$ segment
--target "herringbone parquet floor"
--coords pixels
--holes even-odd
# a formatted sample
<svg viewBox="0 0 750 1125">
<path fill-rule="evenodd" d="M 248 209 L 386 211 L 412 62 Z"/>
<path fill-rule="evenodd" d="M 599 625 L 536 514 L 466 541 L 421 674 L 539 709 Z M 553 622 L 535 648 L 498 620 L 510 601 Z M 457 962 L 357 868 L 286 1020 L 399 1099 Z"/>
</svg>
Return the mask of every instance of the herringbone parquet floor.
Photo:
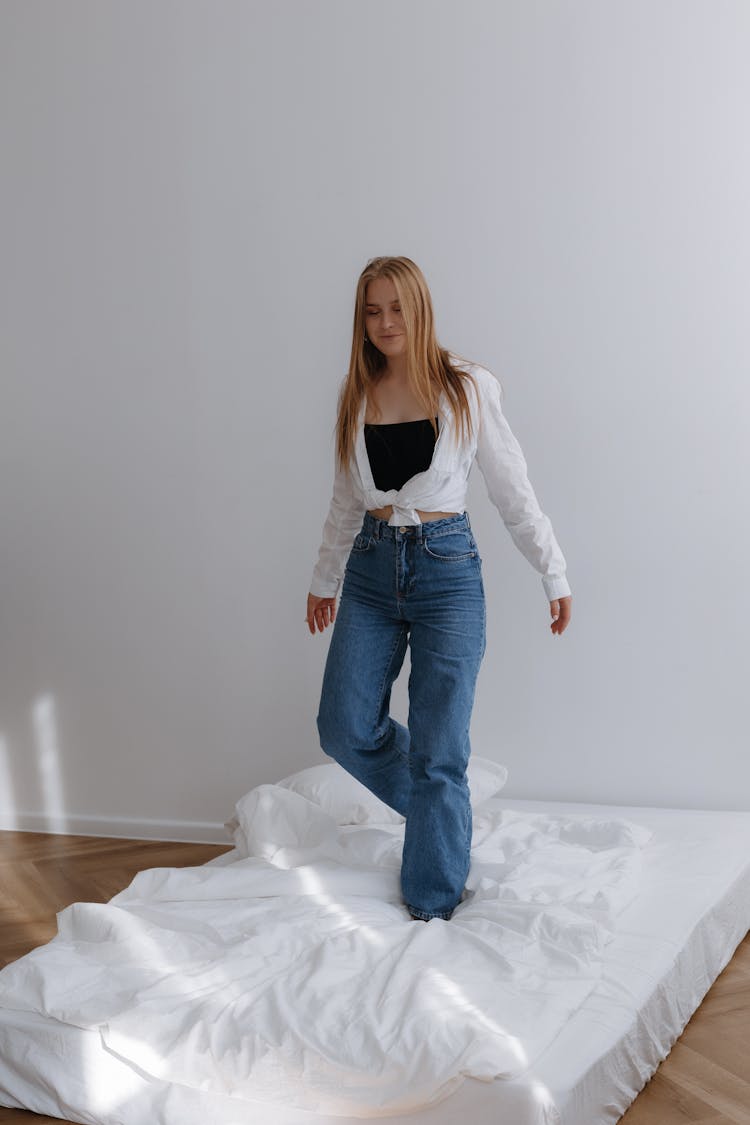
<svg viewBox="0 0 750 1125">
<path fill-rule="evenodd" d="M 74 901 L 105 902 L 129 884 L 138 871 L 157 866 L 181 867 L 201 864 L 230 848 L 223 846 L 0 831 L 0 964 L 6 964 L 53 937 L 56 932 L 56 913 Z M 750 1125 L 750 939 L 748 935 L 713 986 L 665 1061 L 621 1120 L 621 1125 Z M 1 1125 L 60 1125 L 60 1119 L 0 1107 Z M 580 1122 L 575 1125 L 599 1125 L 595 1122 Z"/>
</svg>

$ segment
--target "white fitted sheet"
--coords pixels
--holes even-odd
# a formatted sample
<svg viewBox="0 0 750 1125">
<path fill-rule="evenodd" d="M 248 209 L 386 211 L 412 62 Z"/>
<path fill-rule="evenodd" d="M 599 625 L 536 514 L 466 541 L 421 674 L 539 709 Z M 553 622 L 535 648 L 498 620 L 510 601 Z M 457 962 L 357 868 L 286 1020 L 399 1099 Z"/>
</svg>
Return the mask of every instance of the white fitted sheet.
<svg viewBox="0 0 750 1125">
<path fill-rule="evenodd" d="M 469 1077 L 444 1100 L 418 1112 L 388 1117 L 395 1123 L 431 1122 L 435 1125 L 453 1125 L 459 1115 L 469 1115 L 480 1125 L 505 1121 L 518 1125 L 609 1125 L 616 1122 L 661 1061 L 750 927 L 750 813 L 678 810 L 514 800 L 498 795 L 487 806 L 532 812 L 626 818 L 654 832 L 643 852 L 644 863 L 637 895 L 618 916 L 616 931 L 604 950 L 601 976 L 597 984 L 528 1070 L 516 1078 L 482 1082 Z M 84 1030 L 27 1012 L 0 1010 L 0 1103 L 85 1122 L 124 1125 L 177 1125 L 202 1119 L 220 1125 L 257 1121 L 265 1125 L 352 1125 L 362 1117 L 323 1114 L 244 1100 L 151 1078 L 108 1053 L 97 1030 Z M 219 861 L 231 863 L 232 852 Z"/>
</svg>

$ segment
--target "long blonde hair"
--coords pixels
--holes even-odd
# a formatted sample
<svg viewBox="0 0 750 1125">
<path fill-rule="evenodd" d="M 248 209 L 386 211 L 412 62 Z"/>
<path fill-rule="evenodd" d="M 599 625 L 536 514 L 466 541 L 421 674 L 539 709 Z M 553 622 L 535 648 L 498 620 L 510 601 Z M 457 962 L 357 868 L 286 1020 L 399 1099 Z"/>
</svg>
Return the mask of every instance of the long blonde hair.
<svg viewBox="0 0 750 1125">
<path fill-rule="evenodd" d="M 384 373 L 387 362 L 385 355 L 366 339 L 365 314 L 366 288 L 369 281 L 384 277 L 392 281 L 401 307 L 406 334 L 406 362 L 409 387 L 431 421 L 437 438 L 437 429 L 434 420 L 441 391 L 445 392 L 459 425 L 455 427 L 457 440 L 460 425 L 461 435 L 472 433 L 472 421 L 465 383 L 472 375 L 451 365 L 450 355 L 463 359 L 437 343 L 435 334 L 431 296 L 422 271 L 410 258 L 401 256 L 381 256 L 369 260 L 359 277 L 356 290 L 352 345 L 349 370 L 339 390 L 336 427 L 336 455 L 338 469 L 348 465 L 353 451 L 360 408 L 369 388 L 377 383 Z"/>
</svg>

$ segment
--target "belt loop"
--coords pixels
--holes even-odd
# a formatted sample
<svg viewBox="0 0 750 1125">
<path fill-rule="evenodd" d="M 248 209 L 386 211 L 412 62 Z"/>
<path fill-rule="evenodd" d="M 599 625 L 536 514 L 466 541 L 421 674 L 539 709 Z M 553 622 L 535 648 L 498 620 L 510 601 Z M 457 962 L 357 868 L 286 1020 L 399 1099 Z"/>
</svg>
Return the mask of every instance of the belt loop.
<svg viewBox="0 0 750 1125">
<path fill-rule="evenodd" d="M 468 529 L 471 530 L 471 526 L 468 511 L 465 511 L 465 515 Z"/>
</svg>

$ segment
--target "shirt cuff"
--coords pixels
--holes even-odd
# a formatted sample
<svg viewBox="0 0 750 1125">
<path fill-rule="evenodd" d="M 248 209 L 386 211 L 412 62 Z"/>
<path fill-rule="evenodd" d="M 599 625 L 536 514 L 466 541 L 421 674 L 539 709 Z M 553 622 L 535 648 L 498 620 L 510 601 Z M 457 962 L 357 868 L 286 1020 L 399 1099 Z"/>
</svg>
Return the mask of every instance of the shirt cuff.
<svg viewBox="0 0 750 1125">
<path fill-rule="evenodd" d="M 320 583 L 313 581 L 310 586 L 309 593 L 316 597 L 331 598 L 336 597 L 340 584 L 340 580 L 334 584 L 328 583 Z"/>
<path fill-rule="evenodd" d="M 551 601 L 563 597 L 570 596 L 571 592 L 569 584 L 565 575 L 542 576 L 542 582 L 547 598 Z"/>
</svg>

